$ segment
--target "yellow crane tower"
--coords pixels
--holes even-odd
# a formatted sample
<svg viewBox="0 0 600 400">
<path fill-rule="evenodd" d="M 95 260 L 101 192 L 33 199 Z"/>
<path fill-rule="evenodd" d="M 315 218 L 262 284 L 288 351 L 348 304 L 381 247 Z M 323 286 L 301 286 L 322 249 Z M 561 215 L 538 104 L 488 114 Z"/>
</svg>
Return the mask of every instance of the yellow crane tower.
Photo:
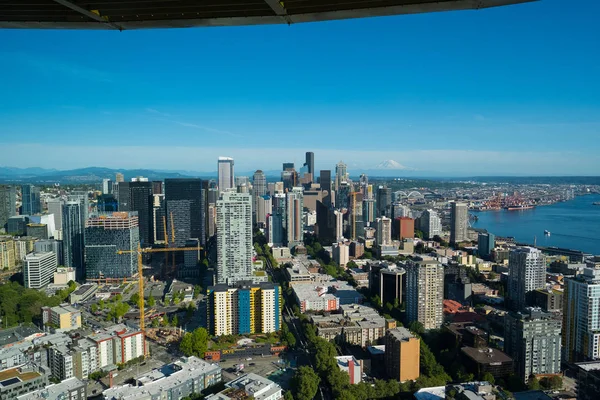
<svg viewBox="0 0 600 400">
<path fill-rule="evenodd" d="M 118 250 L 116 254 L 121 254 L 119 255 L 137 253 L 138 269 L 138 278 L 139 288 L 138 292 L 139 296 L 140 322 L 140 329 L 145 335 L 145 312 L 144 305 L 145 301 L 144 296 L 144 283 L 143 272 L 142 255 L 148 253 L 172 252 L 183 251 L 198 251 L 202 248 L 200 246 L 196 247 L 167 248 L 144 248 L 143 250 L 139 244 L 137 250 Z"/>
</svg>

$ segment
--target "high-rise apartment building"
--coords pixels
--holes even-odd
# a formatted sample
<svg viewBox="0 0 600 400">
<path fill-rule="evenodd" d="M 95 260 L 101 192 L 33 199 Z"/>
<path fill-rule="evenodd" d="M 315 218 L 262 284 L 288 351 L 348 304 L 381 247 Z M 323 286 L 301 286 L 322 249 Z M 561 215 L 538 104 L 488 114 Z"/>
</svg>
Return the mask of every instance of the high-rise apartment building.
<svg viewBox="0 0 600 400">
<path fill-rule="evenodd" d="M 16 215 L 16 191 L 14 186 L 6 185 L 0 185 L 0 230 L 5 229 L 9 218 Z"/>
<path fill-rule="evenodd" d="M 282 305 L 281 288 L 271 283 L 262 283 L 257 285 L 248 285 L 230 286 L 223 284 L 216 285 L 208 288 L 207 302 L 208 324 L 210 333 L 216 336 L 275 332 L 280 330 L 282 321 L 281 314 Z"/>
<path fill-rule="evenodd" d="M 31 253 L 26 256 L 24 262 L 23 274 L 24 284 L 25 288 L 38 289 L 43 288 L 52 282 L 53 275 L 57 268 L 57 262 L 56 255 L 52 252 L 46 252 L 44 253 Z"/>
<path fill-rule="evenodd" d="M 437 235 L 442 235 L 442 225 L 441 220 L 437 212 L 433 210 L 429 209 L 422 212 L 420 219 L 420 227 L 423 234 L 425 238 L 432 238 Z"/>
<path fill-rule="evenodd" d="M 420 374 L 420 339 L 416 337 L 406 328 L 402 327 L 388 330 L 384 338 L 385 350 L 384 359 L 386 372 L 389 378 L 397 380 L 401 382 L 418 379 Z"/>
<path fill-rule="evenodd" d="M 444 269 L 441 263 L 435 260 L 425 260 L 421 261 L 408 261 L 406 267 L 407 272 L 406 277 L 407 281 L 406 286 L 406 313 L 408 322 L 419 321 L 425 329 L 439 329 L 443 322 Z"/>
<path fill-rule="evenodd" d="M 376 194 L 377 217 L 386 216 L 391 216 L 392 198 L 392 193 L 391 188 L 384 186 L 378 186 Z"/>
<path fill-rule="evenodd" d="M 40 192 L 40 188 L 36 186 L 30 184 L 26 184 L 21 186 L 22 204 L 22 210 L 21 214 L 26 215 L 32 215 L 41 213 Z"/>
<path fill-rule="evenodd" d="M 450 243 L 458 243 L 464 241 L 468 239 L 467 228 L 468 230 L 468 205 L 464 203 L 451 202 L 451 224 L 450 239 Z"/>
<path fill-rule="evenodd" d="M 86 277 L 89 280 L 104 278 L 120 279 L 130 277 L 137 273 L 137 253 L 118 254 L 118 250 L 135 251 L 140 243 L 137 211 L 129 212 L 114 212 L 91 217 L 87 220 L 85 233 L 86 241 L 85 245 Z"/>
<path fill-rule="evenodd" d="M 343 241 L 344 237 L 343 230 L 343 214 L 341 211 L 335 210 L 333 212 L 335 223 L 335 238 L 336 242 Z"/>
<path fill-rule="evenodd" d="M 511 309 L 519 311 L 531 302 L 531 296 L 536 289 L 545 287 L 546 267 L 546 259 L 544 254 L 538 249 L 531 247 L 521 247 L 511 250 L 509 256 L 509 274 L 507 286 L 507 295 Z"/>
<path fill-rule="evenodd" d="M 107 194 L 113 194 L 113 181 L 109 179 L 103 179 L 102 184 L 102 193 L 106 195 Z"/>
<path fill-rule="evenodd" d="M 478 233 L 478 253 L 480 257 L 490 257 L 495 246 L 495 235 L 488 233 Z"/>
<path fill-rule="evenodd" d="M 118 172 L 115 175 L 115 182 L 118 183 L 124 182 L 124 175 L 122 173 Z"/>
<path fill-rule="evenodd" d="M 371 265 L 369 273 L 369 288 L 371 292 L 377 294 L 381 301 L 382 305 L 388 303 L 393 305 L 397 300 L 400 305 L 403 301 L 403 282 L 406 271 L 404 268 L 396 266 L 395 264 L 389 265 L 386 263 L 381 263 L 377 265 Z"/>
<path fill-rule="evenodd" d="M 504 343 L 504 351 L 513 358 L 516 375 L 526 383 L 532 375 L 558 374 L 561 370 L 561 322 L 555 315 L 543 312 L 539 309 L 529 307 L 521 312 L 511 312 L 505 318 Z"/>
<path fill-rule="evenodd" d="M 363 208 L 363 218 L 365 223 L 371 223 L 375 221 L 376 219 L 376 207 L 375 200 L 373 199 L 368 199 L 368 198 L 363 200 L 362 204 Z"/>
<path fill-rule="evenodd" d="M 256 200 L 257 209 L 255 213 L 256 217 L 256 221 L 255 222 L 261 226 L 265 226 L 267 221 L 267 215 L 272 214 L 272 198 L 268 194 L 263 196 L 259 196 Z"/>
<path fill-rule="evenodd" d="M 184 246 L 186 241 L 191 238 L 199 238 L 202 245 L 206 245 L 206 228 L 204 204 L 204 194 L 202 180 L 195 178 L 186 178 L 184 179 L 166 179 L 165 184 L 166 212 L 167 220 L 168 234 L 172 234 L 171 229 L 171 213 L 175 230 L 175 242 L 176 246 Z"/>
<path fill-rule="evenodd" d="M 267 218 L 267 229 L 266 234 L 268 242 L 275 247 L 279 247 L 283 245 L 284 238 L 283 231 L 283 220 L 282 215 L 278 214 L 270 214 Z"/>
<path fill-rule="evenodd" d="M 81 201 L 70 200 L 63 204 L 62 211 L 62 226 L 63 248 L 64 266 L 75 268 L 77 280 L 81 281 L 85 279 L 84 246 L 84 235 L 86 214 L 84 210 L 84 206 Z"/>
<path fill-rule="evenodd" d="M 233 158 L 227 157 L 218 157 L 218 188 L 221 193 L 229 189 L 235 188 L 234 169 L 234 162 Z"/>
<path fill-rule="evenodd" d="M 563 353 L 565 361 L 570 363 L 595 360 L 600 360 L 600 268 L 584 268 L 583 274 L 565 280 L 563 303 L 563 318 L 562 341 Z"/>
<path fill-rule="evenodd" d="M 127 212 L 132 211 L 137 212 L 139 224 L 140 242 L 143 247 L 149 247 L 153 242 L 153 193 L 152 182 L 138 180 L 136 181 L 119 183 L 118 188 L 118 195 L 119 211 Z"/>
<path fill-rule="evenodd" d="M 250 279 L 253 273 L 252 262 L 252 204 L 251 195 L 225 191 L 217 202 L 217 283 L 226 283 L 231 284 Z"/>
<path fill-rule="evenodd" d="M 376 239 L 377 245 L 382 246 L 391 244 L 392 239 L 391 238 L 391 223 L 392 223 L 391 219 L 384 216 L 385 217 L 377 218 L 376 223 Z"/>
</svg>

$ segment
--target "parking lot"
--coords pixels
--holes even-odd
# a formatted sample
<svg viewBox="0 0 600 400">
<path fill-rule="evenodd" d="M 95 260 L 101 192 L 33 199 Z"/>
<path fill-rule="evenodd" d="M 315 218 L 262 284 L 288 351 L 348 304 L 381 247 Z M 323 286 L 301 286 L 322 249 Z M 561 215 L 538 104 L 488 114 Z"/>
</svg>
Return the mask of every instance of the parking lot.
<svg viewBox="0 0 600 400">
<path fill-rule="evenodd" d="M 251 357 L 251 360 L 243 359 L 221 360 L 219 363 L 222 369 L 223 380 L 226 381 L 234 379 L 242 373 L 254 373 L 265 377 L 285 367 L 280 358 L 276 356 L 263 357 L 257 356 L 259 357 Z M 244 364 L 244 369 L 237 375 L 232 370 L 236 364 Z"/>
</svg>

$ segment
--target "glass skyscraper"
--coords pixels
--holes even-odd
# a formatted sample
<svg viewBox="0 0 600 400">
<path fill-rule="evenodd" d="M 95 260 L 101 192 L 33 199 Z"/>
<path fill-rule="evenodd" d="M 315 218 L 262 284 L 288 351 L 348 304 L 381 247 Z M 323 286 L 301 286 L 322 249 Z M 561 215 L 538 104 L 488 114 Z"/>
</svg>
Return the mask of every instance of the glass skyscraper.
<svg viewBox="0 0 600 400">
<path fill-rule="evenodd" d="M 14 186 L 6 185 L 0 185 L 0 229 L 5 229 L 9 218 L 16 215 L 16 191 Z"/>
<path fill-rule="evenodd" d="M 205 191 L 203 189 L 202 180 L 195 178 L 189 178 L 185 179 L 166 179 L 164 185 L 165 191 L 167 224 L 169 237 L 171 234 L 171 214 L 175 231 L 175 244 L 178 246 L 184 246 L 187 240 L 191 238 L 199 239 L 202 246 L 206 244 L 206 236 L 204 200 Z"/>
<path fill-rule="evenodd" d="M 84 246 L 85 213 L 83 209 L 82 202 L 74 200 L 69 200 L 63 205 L 62 218 L 63 242 L 63 246 L 64 266 L 75 268 L 76 274 L 76 278 L 79 282 L 85 279 Z"/>
<path fill-rule="evenodd" d="M 33 185 L 27 184 L 21 186 L 22 200 L 22 215 L 32 215 L 41 213 L 40 192 L 40 188 Z"/>
<path fill-rule="evenodd" d="M 140 242 L 137 211 L 131 212 L 117 212 L 100 214 L 89 218 L 86 223 L 85 234 L 86 240 L 85 247 L 86 279 L 111 278 L 119 279 L 133 276 L 137 271 L 137 253 L 118 254 L 118 250 L 136 250 Z"/>
</svg>

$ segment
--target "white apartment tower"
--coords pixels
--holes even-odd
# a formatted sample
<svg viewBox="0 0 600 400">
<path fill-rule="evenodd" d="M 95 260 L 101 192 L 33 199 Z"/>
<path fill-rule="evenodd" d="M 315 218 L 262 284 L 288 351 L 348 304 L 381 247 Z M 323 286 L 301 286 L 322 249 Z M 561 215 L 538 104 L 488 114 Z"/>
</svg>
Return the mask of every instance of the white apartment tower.
<svg viewBox="0 0 600 400">
<path fill-rule="evenodd" d="M 391 244 L 391 224 L 392 220 L 384 216 L 376 219 L 376 237 L 377 245 L 382 246 Z"/>
<path fill-rule="evenodd" d="M 468 239 L 468 207 L 466 203 L 462 203 L 453 202 L 451 205 L 451 222 L 450 243 L 458 243 L 464 241 Z"/>
<path fill-rule="evenodd" d="M 407 292 L 406 297 L 406 310 L 408 322 L 419 321 L 425 329 L 439 329 L 443 322 L 444 269 L 442 264 L 435 260 L 425 260 L 416 262 L 408 261 L 406 268 L 406 288 Z"/>
<path fill-rule="evenodd" d="M 252 200 L 249 193 L 224 192 L 216 204 L 217 210 L 217 283 L 235 284 L 237 282 L 250 279 L 253 273 L 252 262 Z"/>
<path fill-rule="evenodd" d="M 546 259 L 544 254 L 538 249 L 531 247 L 520 247 L 510 251 L 509 257 L 509 274 L 507 288 L 508 299 L 510 307 L 516 311 L 521 311 L 527 304 L 528 298 L 534 290 L 545 287 L 546 269 Z"/>
</svg>

